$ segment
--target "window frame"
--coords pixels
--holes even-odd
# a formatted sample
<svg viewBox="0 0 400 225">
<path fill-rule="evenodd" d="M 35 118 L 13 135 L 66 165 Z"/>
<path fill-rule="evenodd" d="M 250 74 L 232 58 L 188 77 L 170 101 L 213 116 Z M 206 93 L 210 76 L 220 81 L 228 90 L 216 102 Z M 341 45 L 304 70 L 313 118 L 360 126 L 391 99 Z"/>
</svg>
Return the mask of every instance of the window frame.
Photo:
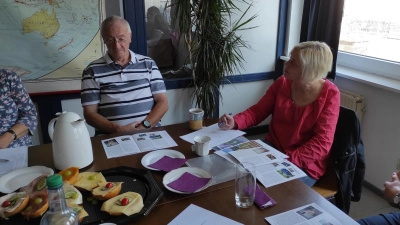
<svg viewBox="0 0 400 225">
<path fill-rule="evenodd" d="M 371 57 L 367 56 L 350 53 L 349 52 L 339 51 L 337 59 L 337 66 L 341 66 L 368 73 L 383 77 L 392 78 L 390 79 L 400 80 L 400 63 Z"/>
</svg>

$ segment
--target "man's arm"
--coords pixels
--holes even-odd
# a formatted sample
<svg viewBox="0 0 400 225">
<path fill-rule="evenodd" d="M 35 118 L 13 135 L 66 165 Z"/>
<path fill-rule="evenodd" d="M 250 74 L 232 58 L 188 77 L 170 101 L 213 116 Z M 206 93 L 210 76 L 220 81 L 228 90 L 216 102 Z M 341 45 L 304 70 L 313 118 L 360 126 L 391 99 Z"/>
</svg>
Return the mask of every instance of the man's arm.
<svg viewBox="0 0 400 225">
<path fill-rule="evenodd" d="M 398 175 L 394 171 L 391 178 L 392 180 L 391 182 L 387 181 L 384 184 L 384 196 L 386 200 L 387 200 L 389 204 L 395 207 L 399 207 L 398 205 L 394 204 L 394 202 L 393 201 L 395 196 L 400 193 L 400 183 Z"/>
<path fill-rule="evenodd" d="M 98 106 L 99 105 L 95 104 L 93 105 L 89 105 L 83 106 L 84 112 L 84 116 L 87 123 L 98 130 L 100 130 L 107 133 L 114 133 L 127 132 L 131 131 L 136 130 L 136 126 L 141 122 L 136 122 L 123 126 L 118 125 L 111 122 L 107 119 L 98 113 Z"/>
<path fill-rule="evenodd" d="M 155 126 L 161 119 L 168 110 L 168 100 L 166 94 L 167 93 L 161 93 L 159 94 L 154 94 L 153 96 L 155 103 L 154 107 L 153 108 L 146 118 L 151 124 L 151 127 Z M 139 129 L 145 129 L 145 127 L 141 124 L 136 128 Z"/>
</svg>

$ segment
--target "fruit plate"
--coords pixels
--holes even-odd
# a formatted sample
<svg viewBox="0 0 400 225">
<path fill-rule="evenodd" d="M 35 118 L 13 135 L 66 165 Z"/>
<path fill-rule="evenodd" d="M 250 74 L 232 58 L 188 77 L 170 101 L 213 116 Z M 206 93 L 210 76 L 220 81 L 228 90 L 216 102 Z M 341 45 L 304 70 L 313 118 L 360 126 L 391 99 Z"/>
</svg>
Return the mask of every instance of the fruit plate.
<svg viewBox="0 0 400 225">
<path fill-rule="evenodd" d="M 123 216 L 112 216 L 105 212 L 101 211 L 101 207 L 104 201 L 99 201 L 95 204 L 88 200 L 91 196 L 91 193 L 87 191 L 81 191 L 83 198 L 83 206 L 89 215 L 89 216 L 83 218 L 81 225 L 91 225 L 105 223 L 124 224 L 144 216 L 148 215 L 153 208 L 163 195 L 163 191 L 157 183 L 149 170 L 139 169 L 121 166 L 123 167 L 119 167 L 103 170 L 97 172 L 101 172 L 108 182 L 124 182 L 120 194 L 130 191 L 139 193 L 142 197 L 144 206 L 140 212 L 129 216 L 121 215 Z M 40 218 L 28 221 L 24 219 L 19 215 L 12 217 L 8 220 L 2 220 L 2 225 L 31 224 L 40 224 Z"/>
</svg>

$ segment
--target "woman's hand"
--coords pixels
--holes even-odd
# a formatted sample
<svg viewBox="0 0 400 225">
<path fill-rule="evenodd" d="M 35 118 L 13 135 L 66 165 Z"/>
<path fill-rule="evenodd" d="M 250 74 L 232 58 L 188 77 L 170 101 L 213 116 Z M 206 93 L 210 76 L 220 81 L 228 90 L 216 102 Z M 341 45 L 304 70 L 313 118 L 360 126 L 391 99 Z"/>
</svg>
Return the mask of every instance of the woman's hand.
<svg viewBox="0 0 400 225">
<path fill-rule="evenodd" d="M 385 199 L 389 202 L 388 203 L 392 205 L 393 206 L 395 206 L 393 201 L 395 196 L 400 193 L 400 181 L 398 176 L 399 175 L 394 172 L 392 174 L 392 180 L 391 182 L 387 181 L 384 184 L 384 191 L 383 189 Z"/>
<path fill-rule="evenodd" d="M 5 134 L 0 135 L 0 149 L 4 149 L 8 147 L 14 140 L 14 135 L 8 132 L 3 133 Z"/>
<path fill-rule="evenodd" d="M 219 118 L 218 124 L 220 128 L 226 130 L 235 129 L 237 128 L 237 124 L 235 123 L 234 119 L 231 115 L 225 114 Z"/>
</svg>

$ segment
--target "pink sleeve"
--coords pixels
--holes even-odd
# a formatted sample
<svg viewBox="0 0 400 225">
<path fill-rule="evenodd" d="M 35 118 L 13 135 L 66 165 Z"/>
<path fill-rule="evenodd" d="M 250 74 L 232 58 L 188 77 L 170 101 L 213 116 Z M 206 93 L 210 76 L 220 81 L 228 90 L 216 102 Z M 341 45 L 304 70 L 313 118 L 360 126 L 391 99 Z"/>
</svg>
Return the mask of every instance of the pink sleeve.
<svg viewBox="0 0 400 225">
<path fill-rule="evenodd" d="M 333 85 L 333 88 L 328 92 L 327 98 L 320 115 L 315 126 L 314 131 L 314 136 L 308 141 L 304 144 L 298 148 L 294 150 L 287 150 L 285 151 L 288 156 L 290 161 L 299 166 L 303 168 L 307 168 L 309 164 L 311 164 L 316 161 L 326 159 L 327 155 L 328 155 L 332 145 L 335 131 L 340 109 L 340 93 L 336 86 Z"/>
<path fill-rule="evenodd" d="M 279 79 L 273 83 L 262 98 L 257 103 L 246 110 L 234 116 L 234 120 L 237 124 L 239 130 L 248 128 L 257 125 L 267 118 L 273 111 L 276 99 L 277 93 L 278 92 L 282 82 L 282 79 Z"/>
</svg>

